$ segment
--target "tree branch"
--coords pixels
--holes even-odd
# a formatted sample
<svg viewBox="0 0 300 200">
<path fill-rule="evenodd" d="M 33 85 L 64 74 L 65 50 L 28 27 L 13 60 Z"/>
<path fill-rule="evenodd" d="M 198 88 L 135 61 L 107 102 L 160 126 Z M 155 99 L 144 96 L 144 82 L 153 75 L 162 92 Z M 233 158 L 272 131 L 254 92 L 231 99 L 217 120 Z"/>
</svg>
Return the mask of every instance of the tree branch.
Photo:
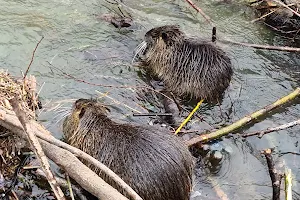
<svg viewBox="0 0 300 200">
<path fill-rule="evenodd" d="M 56 181 L 53 174 L 50 169 L 50 165 L 38 140 L 35 135 L 30 129 L 28 131 L 27 127 L 29 126 L 27 118 L 26 120 L 26 115 L 17 99 L 17 97 L 14 97 L 14 98 L 10 100 L 10 102 L 16 115 L 21 123 L 23 127 L 22 127 L 24 132 L 27 136 L 27 138 L 33 150 L 38 158 L 45 173 L 48 181 L 55 195 L 58 200 L 65 200 L 64 194 L 63 193 Z"/>
</svg>

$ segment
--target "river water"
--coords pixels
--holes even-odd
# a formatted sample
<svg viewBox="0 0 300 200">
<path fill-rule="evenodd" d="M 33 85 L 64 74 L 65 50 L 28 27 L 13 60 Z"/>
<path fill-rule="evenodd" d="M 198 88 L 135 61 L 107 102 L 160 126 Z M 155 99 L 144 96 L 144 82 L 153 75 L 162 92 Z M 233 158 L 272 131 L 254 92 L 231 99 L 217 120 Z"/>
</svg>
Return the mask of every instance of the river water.
<svg viewBox="0 0 300 200">
<path fill-rule="evenodd" d="M 102 15 L 113 12 L 109 8 L 116 9 L 116 6 L 100 0 L 81 1 L 77 0 L 68 0 L 38 1 L 28 0 L 10 1 L 0 0 L 0 59 L 2 68 L 17 76 L 26 70 L 37 42 L 43 36 L 45 37 L 38 48 L 29 73 L 36 77 L 41 89 L 40 96 L 46 109 L 40 114 L 40 119 L 49 130 L 58 138 L 62 138 L 61 119 L 74 99 L 96 97 L 112 107 L 112 117 L 128 121 L 133 121 L 143 124 L 149 123 L 149 118 L 135 118 L 131 116 L 132 110 L 107 97 L 103 97 L 99 92 L 106 93 L 114 99 L 142 112 L 146 112 L 135 90 L 131 89 L 110 88 L 97 86 L 72 79 L 63 74 L 60 70 L 88 83 L 119 86 L 144 84 L 143 75 L 137 67 L 132 66 L 133 49 L 141 42 L 146 31 L 153 27 L 168 24 L 179 24 L 187 34 L 210 39 L 211 26 L 184 1 L 138 0 L 124 0 L 125 8 L 133 17 L 134 23 L 132 27 L 120 30 L 98 18 Z M 300 55 L 296 53 L 269 51 L 218 43 L 231 56 L 234 66 L 234 74 L 232 82 L 225 95 L 220 107 L 203 105 L 198 113 L 213 127 L 223 126 L 261 108 L 286 95 L 300 85 Z M 218 166 L 208 167 L 199 166 L 196 170 L 195 184 L 192 199 L 219 199 L 227 195 L 228 199 L 272 199 L 272 189 L 265 158 L 260 155 L 260 149 L 275 148 L 275 157 L 284 152 L 299 152 L 300 126 L 266 135 L 261 139 L 254 137 L 242 139 L 236 135 L 213 144 L 213 148 L 220 149 L 224 156 L 222 162 Z M 219 38 L 243 42 L 274 45 L 294 45 L 287 39 L 273 33 L 262 24 L 249 22 L 256 17 L 252 9 L 242 2 L 225 3 L 215 0 L 195 1 L 216 24 Z M 296 101 L 263 118 L 257 123 L 240 130 L 241 133 L 264 129 L 300 119 L 300 100 Z M 294 199 L 300 199 L 300 156 L 286 154 L 280 157 L 285 166 L 291 169 L 293 174 L 293 189 Z"/>
</svg>

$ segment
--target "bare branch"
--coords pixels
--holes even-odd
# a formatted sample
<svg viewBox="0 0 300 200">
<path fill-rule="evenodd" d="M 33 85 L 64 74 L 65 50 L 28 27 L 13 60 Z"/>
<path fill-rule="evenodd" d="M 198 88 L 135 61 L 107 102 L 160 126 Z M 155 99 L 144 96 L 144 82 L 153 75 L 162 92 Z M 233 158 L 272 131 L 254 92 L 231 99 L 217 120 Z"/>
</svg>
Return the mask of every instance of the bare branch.
<svg viewBox="0 0 300 200">
<path fill-rule="evenodd" d="M 36 46 L 32 54 L 31 60 L 24 75 L 23 79 L 25 80 L 26 77 L 33 62 L 35 53 L 39 45 L 44 38 L 44 35 L 39 41 Z"/>
<path fill-rule="evenodd" d="M 25 112 L 22 109 L 19 102 L 16 97 L 12 99 L 11 98 L 10 102 L 16 115 L 21 123 L 23 127 L 22 127 L 26 135 L 29 142 L 37 157 L 38 157 L 42 167 L 47 177 L 47 179 L 55 195 L 58 200 L 64 200 L 65 198 L 63 193 L 56 181 L 50 169 L 50 165 L 49 165 L 47 157 L 46 157 L 42 148 L 38 140 L 35 135 L 30 129 L 28 131 L 27 127 L 30 126 L 27 122 L 28 122 Z"/>
</svg>

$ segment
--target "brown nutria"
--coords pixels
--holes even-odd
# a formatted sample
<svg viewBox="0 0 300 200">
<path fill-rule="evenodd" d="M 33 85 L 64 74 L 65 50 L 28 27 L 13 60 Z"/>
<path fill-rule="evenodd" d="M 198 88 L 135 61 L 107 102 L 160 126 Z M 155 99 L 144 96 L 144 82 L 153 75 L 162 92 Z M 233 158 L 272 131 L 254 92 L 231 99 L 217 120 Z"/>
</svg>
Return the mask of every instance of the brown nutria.
<svg viewBox="0 0 300 200">
<path fill-rule="evenodd" d="M 179 26 L 171 25 L 167 25 L 151 29 L 145 35 L 145 41 L 138 46 L 135 57 L 140 56 L 143 67 L 159 77 L 165 84 L 167 89 L 175 93 L 180 96 L 187 96 L 196 99 L 205 99 L 212 100 L 220 97 L 229 85 L 233 72 L 230 58 L 218 47 L 214 43 L 202 40 L 198 38 L 188 38 L 179 28 Z"/>
<path fill-rule="evenodd" d="M 75 102 L 72 113 L 65 119 L 63 126 L 63 130 L 66 140 L 69 144 L 82 150 L 99 160 L 117 174 L 141 196 L 145 200 L 188 200 L 192 185 L 193 159 L 188 149 L 179 138 L 171 134 L 165 133 L 151 127 L 116 123 L 107 117 L 107 109 L 100 103 L 94 100 L 80 99 Z M 120 189 L 113 181 L 99 170 L 87 163 L 84 163 L 101 176 L 107 182 L 120 191 Z"/>
<path fill-rule="evenodd" d="M 299 28 L 300 30 L 300 18 L 295 11 L 294 13 L 293 10 L 299 10 L 300 8 L 300 1 L 298 0 L 281 0 L 280 4 L 276 2 L 269 0 L 263 0 L 251 3 L 250 4 L 255 8 L 256 8 L 260 16 L 264 16 L 258 19 L 263 20 L 266 25 L 274 31 L 278 32 L 280 34 L 293 38 L 293 40 L 299 41 L 300 37 Z"/>
</svg>

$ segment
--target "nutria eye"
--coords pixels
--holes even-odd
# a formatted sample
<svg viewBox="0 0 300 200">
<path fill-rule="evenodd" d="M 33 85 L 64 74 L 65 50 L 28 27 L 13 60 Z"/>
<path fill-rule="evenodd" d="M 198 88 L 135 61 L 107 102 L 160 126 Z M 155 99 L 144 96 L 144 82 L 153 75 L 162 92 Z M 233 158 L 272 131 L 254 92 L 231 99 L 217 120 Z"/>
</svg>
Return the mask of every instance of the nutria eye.
<svg viewBox="0 0 300 200">
<path fill-rule="evenodd" d="M 164 41 L 166 41 L 168 38 L 166 33 L 162 33 L 161 36 Z"/>
</svg>

